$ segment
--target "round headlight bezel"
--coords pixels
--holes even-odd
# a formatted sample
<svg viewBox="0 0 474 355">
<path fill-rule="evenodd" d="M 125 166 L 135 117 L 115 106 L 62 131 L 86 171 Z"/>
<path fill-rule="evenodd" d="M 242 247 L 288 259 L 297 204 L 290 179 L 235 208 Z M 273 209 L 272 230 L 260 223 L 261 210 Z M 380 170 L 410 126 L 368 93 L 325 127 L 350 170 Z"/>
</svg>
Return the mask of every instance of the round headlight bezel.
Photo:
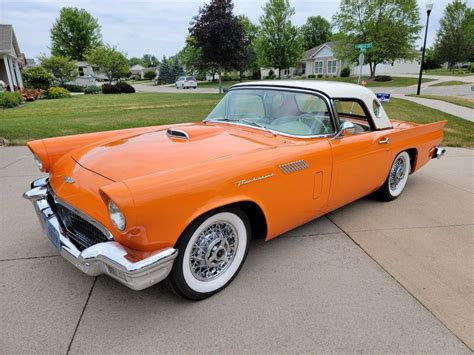
<svg viewBox="0 0 474 355">
<path fill-rule="evenodd" d="M 120 231 L 124 231 L 126 227 L 126 219 L 124 215 L 117 205 L 110 199 L 109 198 L 108 204 L 109 218 L 116 229 Z"/>
</svg>

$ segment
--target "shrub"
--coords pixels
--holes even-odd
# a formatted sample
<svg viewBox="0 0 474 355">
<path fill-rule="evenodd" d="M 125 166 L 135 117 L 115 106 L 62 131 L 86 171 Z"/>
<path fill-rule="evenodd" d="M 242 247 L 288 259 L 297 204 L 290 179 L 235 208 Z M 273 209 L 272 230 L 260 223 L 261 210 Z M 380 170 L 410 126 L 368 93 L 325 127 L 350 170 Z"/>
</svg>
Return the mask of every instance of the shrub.
<svg viewBox="0 0 474 355">
<path fill-rule="evenodd" d="M 45 91 L 45 98 L 48 99 L 55 99 L 66 98 L 70 97 L 70 93 L 67 89 L 60 87 L 52 87 Z"/>
<path fill-rule="evenodd" d="M 149 70 L 151 71 L 146 71 L 144 74 L 144 78 L 150 80 L 156 79 L 155 78 L 156 76 L 156 72 L 153 70 Z"/>
<path fill-rule="evenodd" d="M 44 91 L 45 90 L 37 89 L 28 89 L 26 88 L 21 91 L 21 95 L 24 101 L 34 101 L 38 99 L 43 95 Z"/>
<path fill-rule="evenodd" d="M 84 92 L 85 88 L 83 86 L 79 85 L 64 84 L 60 86 L 66 89 L 70 92 Z"/>
<path fill-rule="evenodd" d="M 240 80 L 239 76 L 234 75 L 226 73 L 222 75 L 222 81 L 238 81 Z"/>
<path fill-rule="evenodd" d="M 92 85 L 85 88 L 84 93 L 87 94 L 98 94 L 100 92 L 100 88 L 98 86 Z"/>
<path fill-rule="evenodd" d="M 385 82 L 392 81 L 392 77 L 389 75 L 378 75 L 377 77 L 376 75 L 374 80 L 378 82 Z"/>
<path fill-rule="evenodd" d="M 468 67 L 468 71 L 471 73 L 474 73 L 474 63 L 471 63 Z"/>
<path fill-rule="evenodd" d="M 4 92 L 0 93 L 0 107 L 5 108 L 11 108 L 19 106 L 21 104 L 22 100 L 20 93 L 16 92 Z"/>
<path fill-rule="evenodd" d="M 314 74 L 310 74 L 307 76 L 309 79 L 313 79 L 316 78 L 316 75 Z"/>
<path fill-rule="evenodd" d="M 322 78 L 324 76 L 322 74 L 318 74 L 317 76 L 318 78 Z"/>
<path fill-rule="evenodd" d="M 351 69 L 349 67 L 345 66 L 346 67 L 342 68 L 340 75 L 342 77 L 349 77 L 351 72 Z"/>
<path fill-rule="evenodd" d="M 28 68 L 22 71 L 22 76 L 24 80 L 27 87 L 30 88 L 48 90 L 46 89 L 50 88 L 55 79 L 53 75 L 49 73 L 42 67 L 38 66 L 34 67 Z"/>
<path fill-rule="evenodd" d="M 121 92 L 120 88 L 116 87 L 115 85 L 109 84 L 103 84 L 102 87 L 102 93 L 105 94 L 120 94 Z"/>
<path fill-rule="evenodd" d="M 129 84 L 125 82 L 117 82 L 119 83 L 115 84 L 115 87 L 119 89 L 121 93 L 135 93 L 135 89 Z"/>
</svg>

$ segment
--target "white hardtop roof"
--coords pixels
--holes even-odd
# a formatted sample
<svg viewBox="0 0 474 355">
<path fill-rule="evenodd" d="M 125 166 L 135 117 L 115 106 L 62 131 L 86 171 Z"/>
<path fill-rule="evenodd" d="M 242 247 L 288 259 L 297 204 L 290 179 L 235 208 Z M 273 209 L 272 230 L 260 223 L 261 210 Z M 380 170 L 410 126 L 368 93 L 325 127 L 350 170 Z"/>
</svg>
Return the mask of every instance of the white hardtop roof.
<svg viewBox="0 0 474 355">
<path fill-rule="evenodd" d="M 259 81 L 240 83 L 236 84 L 231 88 L 238 87 L 244 87 L 249 85 L 254 86 L 262 86 L 285 87 L 303 89 L 316 90 L 321 92 L 333 99 L 337 98 L 344 99 L 349 99 L 354 98 L 363 101 L 372 116 L 374 123 L 377 129 L 391 128 L 392 126 L 382 106 L 380 104 L 380 112 L 377 116 L 373 109 L 373 102 L 378 99 L 375 94 L 369 89 L 363 86 L 354 84 L 329 81 L 315 80 L 269 80 L 265 81 Z"/>
</svg>

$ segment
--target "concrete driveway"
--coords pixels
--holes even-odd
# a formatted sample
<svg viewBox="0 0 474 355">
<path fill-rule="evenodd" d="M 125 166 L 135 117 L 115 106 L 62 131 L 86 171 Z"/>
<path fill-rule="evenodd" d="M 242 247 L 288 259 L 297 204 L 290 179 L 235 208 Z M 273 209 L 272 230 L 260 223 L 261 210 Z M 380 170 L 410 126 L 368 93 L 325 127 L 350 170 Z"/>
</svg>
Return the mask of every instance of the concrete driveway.
<svg viewBox="0 0 474 355">
<path fill-rule="evenodd" d="M 31 352 L 48 353 L 156 353 L 163 352 L 206 353 L 277 352 L 281 353 L 310 352 L 385 352 L 468 353 L 474 347 L 473 208 L 473 150 L 451 148 L 441 161 L 433 161 L 421 171 L 412 176 L 403 195 L 394 202 L 383 203 L 367 197 L 269 242 L 257 241 L 252 243 L 246 264 L 234 282 L 220 294 L 200 302 L 190 302 L 177 297 L 159 285 L 140 292 L 132 291 L 106 277 L 88 278 L 56 254 L 54 248 L 42 234 L 31 204 L 20 197 L 29 182 L 39 176 L 26 147 L 0 148 L 0 267 L 0 352 L 6 354 Z"/>
</svg>

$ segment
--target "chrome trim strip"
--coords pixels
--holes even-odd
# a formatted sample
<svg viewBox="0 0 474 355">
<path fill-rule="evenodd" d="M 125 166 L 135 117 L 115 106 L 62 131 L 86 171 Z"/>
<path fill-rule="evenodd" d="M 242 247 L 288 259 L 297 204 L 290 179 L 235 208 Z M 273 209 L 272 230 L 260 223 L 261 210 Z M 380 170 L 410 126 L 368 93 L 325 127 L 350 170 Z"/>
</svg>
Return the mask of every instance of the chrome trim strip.
<svg viewBox="0 0 474 355">
<path fill-rule="evenodd" d="M 90 276 L 97 276 L 104 273 L 133 290 L 141 290 L 159 282 L 166 278 L 170 272 L 179 250 L 172 248 L 167 248 L 153 252 L 148 257 L 138 260 L 130 254 L 125 247 L 114 241 L 99 243 L 80 251 L 74 245 L 63 231 L 59 221 L 52 209 L 47 199 L 50 194 L 45 183 L 43 185 L 37 180 L 34 188 L 24 193 L 24 197 L 32 202 L 45 234 L 48 227 L 53 228 L 59 237 L 61 255 L 84 273 Z"/>
<path fill-rule="evenodd" d="M 169 128 L 166 133 L 167 133 L 168 136 L 172 138 L 183 139 L 189 139 L 189 134 L 185 131 L 178 129 L 173 128 Z M 179 134 L 176 134 L 177 133 Z"/>
<path fill-rule="evenodd" d="M 288 174 L 303 170 L 309 168 L 309 165 L 303 160 L 299 160 L 297 161 L 291 162 L 279 165 L 279 168 L 286 174 Z"/>
</svg>

